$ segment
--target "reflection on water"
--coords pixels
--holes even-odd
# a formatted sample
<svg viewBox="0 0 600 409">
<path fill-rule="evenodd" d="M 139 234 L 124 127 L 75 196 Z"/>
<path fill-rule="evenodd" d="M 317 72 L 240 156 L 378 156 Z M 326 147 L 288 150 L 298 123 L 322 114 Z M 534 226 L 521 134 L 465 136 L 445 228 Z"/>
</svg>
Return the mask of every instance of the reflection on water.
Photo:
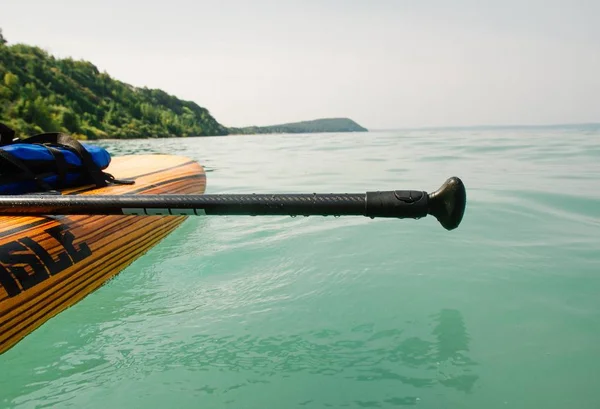
<svg viewBox="0 0 600 409">
<path fill-rule="evenodd" d="M 100 335 L 84 355 L 81 350 L 64 356 L 62 362 L 53 364 L 47 368 L 38 368 L 33 388 L 47 397 L 54 395 L 53 402 L 67 400 L 71 390 L 76 391 L 93 387 L 96 382 L 114 384 L 147 377 L 153 373 L 184 369 L 188 373 L 196 373 L 196 393 L 215 396 L 226 395 L 263 384 L 269 389 L 282 380 L 304 375 L 346 380 L 352 383 L 373 383 L 375 388 L 397 382 L 401 387 L 392 388 L 398 393 L 390 397 L 390 386 L 386 387 L 379 400 L 357 399 L 349 400 L 345 406 L 364 407 L 377 407 L 415 405 L 420 401 L 419 389 L 440 387 L 449 388 L 461 393 L 470 393 L 479 377 L 473 370 L 476 364 L 469 356 L 469 338 L 462 315 L 457 310 L 445 309 L 433 316 L 428 332 L 419 336 L 406 334 L 410 329 L 375 330 L 374 324 L 358 325 L 343 331 L 327 329 L 264 337 L 249 335 L 240 336 L 228 335 L 190 334 L 187 339 L 160 341 L 156 339 L 144 340 L 141 335 L 138 346 L 121 344 L 116 338 L 104 339 Z M 220 373 L 239 374 L 235 381 L 220 383 L 216 379 Z M 323 405 L 318 399 L 304 399 L 296 404 L 309 407 Z M 352 390 L 338 392 L 338 398 L 353 397 Z M 46 377 L 53 379 L 40 389 L 41 379 Z M 62 387 L 56 388 L 57 377 Z M 103 334 L 111 333 L 104 328 Z"/>
<path fill-rule="evenodd" d="M 359 380 L 368 381 L 391 379 L 416 387 L 431 387 L 438 384 L 458 390 L 466 393 L 471 391 L 478 376 L 471 373 L 471 367 L 476 363 L 468 357 L 468 337 L 462 316 L 457 310 L 442 310 L 435 318 L 436 324 L 432 332 L 435 340 L 430 340 L 414 336 L 400 340 L 395 348 L 380 351 L 381 359 L 372 365 L 356 378 Z M 421 376 L 417 377 L 404 374 L 407 368 L 426 369 L 429 376 Z M 380 367 L 392 362 L 399 362 L 403 364 L 398 371 Z M 373 337 L 379 337 L 382 333 L 377 333 Z"/>
<path fill-rule="evenodd" d="M 374 331 L 372 326 L 367 324 L 355 327 L 349 333 L 332 330 L 322 330 L 283 336 L 258 337 L 249 335 L 238 337 L 228 336 L 216 337 L 204 334 L 193 335 L 193 341 L 180 345 L 175 356 L 171 355 L 171 362 L 176 362 L 190 368 L 204 370 L 215 368 L 249 371 L 259 375 L 269 376 L 273 374 L 304 372 L 323 375 L 341 375 L 360 381 L 369 381 L 381 379 L 391 379 L 417 387 L 430 387 L 438 384 L 464 392 L 471 390 L 478 377 L 471 372 L 475 362 L 468 357 L 468 337 L 462 316 L 457 310 L 443 310 L 433 318 L 435 325 L 429 337 L 405 336 L 402 330 L 392 330 Z M 412 368 L 421 373 L 427 372 L 427 376 L 410 376 Z"/>
<path fill-rule="evenodd" d="M 445 386 L 454 388 L 464 392 L 470 392 L 478 378 L 477 375 L 471 373 L 470 367 L 474 366 L 476 363 L 468 357 L 469 347 L 468 349 L 469 339 L 462 317 L 458 311 L 454 310 L 444 310 L 439 314 L 438 323 L 434 331 L 437 338 L 436 346 L 436 361 L 443 366 L 440 367 L 440 374 L 444 377 L 438 381 Z"/>
</svg>

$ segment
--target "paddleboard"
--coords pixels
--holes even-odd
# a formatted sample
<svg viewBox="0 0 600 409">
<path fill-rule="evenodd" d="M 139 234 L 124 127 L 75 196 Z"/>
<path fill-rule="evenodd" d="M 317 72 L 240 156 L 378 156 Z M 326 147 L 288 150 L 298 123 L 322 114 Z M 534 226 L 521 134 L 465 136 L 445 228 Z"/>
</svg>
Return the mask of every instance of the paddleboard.
<svg viewBox="0 0 600 409">
<path fill-rule="evenodd" d="M 185 220 L 185 216 L 49 216 L 40 217 L 0 217 L 0 353 L 5 352 L 41 325 L 60 312 L 73 305 L 104 284 L 168 235 Z M 206 175 L 202 166 L 186 157 L 169 155 L 130 155 L 113 157 L 110 166 L 105 170 L 117 179 L 134 180 L 132 185 L 112 185 L 102 188 L 82 187 L 61 191 L 63 195 L 204 194 L 206 186 Z"/>
</svg>

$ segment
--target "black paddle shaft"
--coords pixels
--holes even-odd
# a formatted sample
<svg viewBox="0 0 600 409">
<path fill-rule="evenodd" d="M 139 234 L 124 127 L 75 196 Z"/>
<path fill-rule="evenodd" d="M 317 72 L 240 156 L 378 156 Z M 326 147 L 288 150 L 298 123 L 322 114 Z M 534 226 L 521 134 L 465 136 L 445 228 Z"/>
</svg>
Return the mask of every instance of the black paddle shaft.
<svg viewBox="0 0 600 409">
<path fill-rule="evenodd" d="M 360 194 L 351 193 L 333 194 L 264 194 L 144 195 L 47 195 L 43 194 L 11 196 L 0 196 L 0 215 L 163 215 L 239 215 L 260 216 L 279 215 L 302 216 L 356 216 L 418 219 L 433 214 L 447 230 L 452 230 L 460 224 L 464 212 L 466 197 L 464 186 L 458 177 L 447 179 L 445 184 L 436 192 L 429 194 L 423 191 L 402 190 L 369 192 Z"/>
</svg>

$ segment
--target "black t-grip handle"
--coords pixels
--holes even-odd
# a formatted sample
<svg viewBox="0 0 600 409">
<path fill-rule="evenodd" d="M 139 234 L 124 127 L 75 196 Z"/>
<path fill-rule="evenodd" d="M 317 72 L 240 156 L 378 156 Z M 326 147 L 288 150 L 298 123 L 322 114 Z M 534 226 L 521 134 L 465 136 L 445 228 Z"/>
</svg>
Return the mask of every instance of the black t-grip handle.
<svg viewBox="0 0 600 409">
<path fill-rule="evenodd" d="M 427 216 L 428 212 L 428 197 L 426 192 L 422 191 L 396 190 L 394 191 L 378 191 L 366 193 L 366 210 L 365 215 L 372 218 L 377 217 L 418 218 Z"/>
<path fill-rule="evenodd" d="M 369 217 L 389 217 L 418 219 L 430 215 L 434 216 L 446 230 L 453 230 L 461 223 L 466 206 L 466 191 L 463 183 L 458 177 L 451 177 L 436 191 L 429 194 L 423 191 L 414 191 L 406 190 L 366 192 L 366 206 L 365 215 Z"/>
<path fill-rule="evenodd" d="M 459 226 L 462 220 L 466 206 L 466 190 L 462 181 L 457 177 L 451 177 L 436 191 L 429 194 L 429 209 L 428 213 L 436 218 L 445 229 L 452 230 Z"/>
</svg>

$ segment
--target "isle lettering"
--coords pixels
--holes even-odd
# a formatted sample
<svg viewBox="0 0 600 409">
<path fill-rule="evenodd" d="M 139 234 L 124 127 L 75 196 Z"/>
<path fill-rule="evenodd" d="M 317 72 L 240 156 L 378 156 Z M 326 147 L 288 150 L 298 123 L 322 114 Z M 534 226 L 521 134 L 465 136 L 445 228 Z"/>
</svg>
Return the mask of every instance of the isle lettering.
<svg viewBox="0 0 600 409">
<path fill-rule="evenodd" d="M 92 255 L 90 248 L 86 243 L 74 244 L 74 235 L 61 225 L 44 230 L 60 247 L 60 251 L 52 257 L 42 245 L 28 236 L 0 245 L 0 285 L 4 287 L 9 297 L 13 297 L 49 278 L 64 271 L 76 263 Z"/>
</svg>

